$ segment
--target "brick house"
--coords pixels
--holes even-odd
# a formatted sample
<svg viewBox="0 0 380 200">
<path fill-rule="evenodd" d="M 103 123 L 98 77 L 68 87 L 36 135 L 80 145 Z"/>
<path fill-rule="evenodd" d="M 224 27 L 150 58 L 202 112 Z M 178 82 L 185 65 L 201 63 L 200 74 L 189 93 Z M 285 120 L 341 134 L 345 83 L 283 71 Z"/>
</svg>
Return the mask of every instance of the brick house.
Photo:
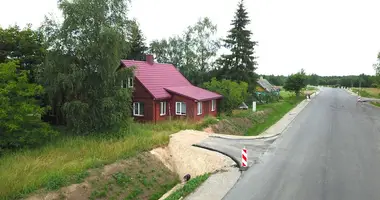
<svg viewBox="0 0 380 200">
<path fill-rule="evenodd" d="M 165 120 L 169 118 L 173 119 L 186 118 L 197 121 L 208 115 L 213 116 L 217 116 L 217 106 L 222 96 L 216 93 L 194 86 L 171 64 L 155 63 L 154 60 L 153 55 L 146 55 L 146 61 L 124 60 L 121 61 L 121 67 L 135 67 L 134 76 L 129 78 L 122 83 L 122 87 L 133 87 L 133 116 L 138 121 L 148 121 L 155 122 Z"/>
</svg>

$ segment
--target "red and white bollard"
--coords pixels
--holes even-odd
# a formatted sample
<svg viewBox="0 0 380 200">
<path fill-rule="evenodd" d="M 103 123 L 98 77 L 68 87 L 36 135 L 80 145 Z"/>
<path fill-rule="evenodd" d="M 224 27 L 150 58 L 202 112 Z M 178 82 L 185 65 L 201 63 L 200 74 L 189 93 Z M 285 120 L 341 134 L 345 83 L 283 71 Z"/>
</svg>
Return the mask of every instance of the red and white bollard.
<svg viewBox="0 0 380 200">
<path fill-rule="evenodd" d="M 241 170 L 246 170 L 248 167 L 248 160 L 247 149 L 244 147 L 242 150 L 242 159 L 241 166 Z"/>
</svg>

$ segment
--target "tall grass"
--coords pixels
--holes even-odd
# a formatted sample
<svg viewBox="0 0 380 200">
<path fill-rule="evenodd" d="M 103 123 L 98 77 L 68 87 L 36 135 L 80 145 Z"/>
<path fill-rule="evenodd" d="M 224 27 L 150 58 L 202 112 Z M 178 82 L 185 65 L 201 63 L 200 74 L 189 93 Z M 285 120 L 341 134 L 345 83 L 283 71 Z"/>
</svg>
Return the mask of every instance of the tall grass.
<svg viewBox="0 0 380 200">
<path fill-rule="evenodd" d="M 285 99 L 291 97 L 295 96 L 296 94 L 293 92 L 281 90 L 280 92 L 280 96 Z"/>
<path fill-rule="evenodd" d="M 352 91 L 356 93 L 360 93 L 358 94 L 363 97 L 374 98 L 380 98 L 380 89 L 378 88 L 353 88 Z"/>
<path fill-rule="evenodd" d="M 77 177 L 82 175 L 87 169 L 97 167 L 117 161 L 135 155 L 139 152 L 151 149 L 168 143 L 170 134 L 185 129 L 194 129 L 202 126 L 185 121 L 172 121 L 155 125 L 151 124 L 141 124 L 133 123 L 128 127 L 121 130 L 118 135 L 120 137 L 113 137 L 69 136 L 59 139 L 55 142 L 34 150 L 25 150 L 12 153 L 7 153 L 0 158 L 0 199 L 15 199 L 20 198 L 40 188 L 56 189 L 73 182 Z"/>
</svg>

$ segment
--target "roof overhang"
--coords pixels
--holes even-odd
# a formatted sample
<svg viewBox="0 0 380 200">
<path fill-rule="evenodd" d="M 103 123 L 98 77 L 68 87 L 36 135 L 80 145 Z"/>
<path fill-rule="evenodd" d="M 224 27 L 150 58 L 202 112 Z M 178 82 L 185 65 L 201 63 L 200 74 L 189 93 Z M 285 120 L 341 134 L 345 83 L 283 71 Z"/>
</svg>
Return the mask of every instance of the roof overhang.
<svg viewBox="0 0 380 200">
<path fill-rule="evenodd" d="M 197 101 L 207 101 L 216 99 L 220 99 L 224 97 L 221 95 L 216 97 L 210 98 L 196 98 L 186 95 L 173 91 L 169 89 L 166 88 L 164 89 L 170 93 L 180 96 L 190 99 Z"/>
</svg>

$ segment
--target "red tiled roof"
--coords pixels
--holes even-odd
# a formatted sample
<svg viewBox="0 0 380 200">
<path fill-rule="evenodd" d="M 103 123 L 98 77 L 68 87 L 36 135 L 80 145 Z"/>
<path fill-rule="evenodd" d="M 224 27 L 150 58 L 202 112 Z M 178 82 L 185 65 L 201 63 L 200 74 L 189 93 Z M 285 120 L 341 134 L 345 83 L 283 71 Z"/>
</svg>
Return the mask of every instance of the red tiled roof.
<svg viewBox="0 0 380 200">
<path fill-rule="evenodd" d="M 164 88 L 169 92 L 173 93 L 200 101 L 223 98 L 222 97 L 222 96 L 218 94 L 201 88 L 192 85 L 190 86 L 169 87 Z"/>
<path fill-rule="evenodd" d="M 171 96 L 166 89 L 171 88 L 176 88 L 178 89 L 173 89 L 174 92 L 177 91 L 181 94 L 190 98 L 199 100 L 198 97 L 211 99 L 215 98 L 219 98 L 218 94 L 205 90 L 201 89 L 194 86 L 171 64 L 166 64 L 156 63 L 150 64 L 144 61 L 122 60 L 121 62 L 125 67 L 129 67 L 136 66 L 135 76 L 144 86 L 152 95 L 156 99 L 161 99 L 170 98 Z M 190 90 L 187 92 L 183 91 L 178 88 L 176 87 L 186 87 Z M 193 92 L 201 92 L 201 94 L 196 94 Z"/>
</svg>

